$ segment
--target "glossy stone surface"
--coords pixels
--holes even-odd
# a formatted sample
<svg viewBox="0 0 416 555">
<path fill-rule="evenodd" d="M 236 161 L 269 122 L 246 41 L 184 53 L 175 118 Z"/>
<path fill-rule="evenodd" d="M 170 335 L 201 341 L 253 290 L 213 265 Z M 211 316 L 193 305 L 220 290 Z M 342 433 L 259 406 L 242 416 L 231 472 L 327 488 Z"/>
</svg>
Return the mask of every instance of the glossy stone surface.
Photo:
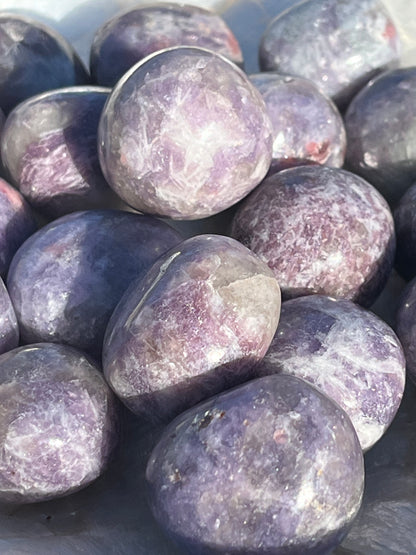
<svg viewBox="0 0 416 555">
<path fill-rule="evenodd" d="M 0 277 L 0 354 L 1 354 L 17 347 L 19 342 L 19 330 L 16 315 L 7 290 L 3 280 Z"/>
<path fill-rule="evenodd" d="M 234 35 L 221 16 L 212 11 L 193 5 L 164 2 L 160 4 L 149 4 L 126 10 L 107 21 L 96 32 L 91 46 L 90 63 L 91 75 L 94 81 L 101 85 L 112 87 L 130 67 L 148 55 L 158 50 L 180 45 L 204 47 L 223 55 L 238 65 L 243 66 L 243 59 L 240 47 Z"/>
<path fill-rule="evenodd" d="M 41 501 L 70 493 L 86 486 L 99 476 L 107 464 L 115 445 L 118 431 L 117 412 L 118 405 L 115 397 L 105 382 L 100 371 L 81 353 L 69 347 L 44 343 L 17 348 L 0 356 L 0 396 L 2 409 L 0 417 L 1 442 L 0 457 L 0 501 L 23 503 Z"/>
<path fill-rule="evenodd" d="M 323 92 L 332 98 L 341 106 L 346 106 L 356 92 L 376 74 L 399 61 L 400 42 L 394 22 L 380 0 L 311 0 L 298 3 L 275 18 L 268 26 L 261 40 L 259 52 L 260 66 L 263 71 L 277 70 L 281 73 L 289 73 L 309 78 L 315 82 Z"/>
<path fill-rule="evenodd" d="M 355 428 L 363 450 L 367 450 L 378 441 L 392 421 L 400 405 L 405 385 L 405 361 L 402 347 L 393 330 L 383 321 L 372 313 L 345 299 L 336 300 L 327 296 L 313 295 L 290 300 L 283 303 L 278 328 L 269 350 L 259 366 L 258 376 L 280 373 L 289 374 L 305 379 L 339 404 L 349 416 Z"/>
<path fill-rule="evenodd" d="M 352 101 L 345 116 L 348 145 L 346 156 L 346 163 L 351 170 L 364 177 L 379 189 L 393 207 L 416 179 L 416 92 L 416 67 L 408 67 L 387 72 L 367 84 Z"/>
<path fill-rule="evenodd" d="M 32 96 L 41 92 L 61 87 L 87 83 L 89 78 L 85 69 L 71 45 L 58 33 L 50 27 L 31 18 L 6 12 L 0 14 L 0 56 L 2 60 L 0 71 L 0 107 L 7 114 L 20 102 Z"/>
<path fill-rule="evenodd" d="M 178 47 L 157 53 L 138 64 L 117 83 L 103 112 L 99 128 L 99 152 L 102 169 L 109 184 L 124 201 L 138 210 L 177 219 L 195 219 L 207 217 L 230 207 L 250 192 L 265 176 L 270 166 L 272 150 L 272 135 L 271 124 L 261 95 L 239 68 L 218 54 L 200 48 Z"/>
<path fill-rule="evenodd" d="M 397 310 L 395 328 L 404 350 L 406 361 L 406 367 L 409 378 L 416 384 L 416 300 L 416 278 L 413 278 L 405 287 L 399 300 Z"/>
<path fill-rule="evenodd" d="M 37 227 L 35 219 L 31 208 L 22 195 L 7 182 L 0 178 L 0 275 L 4 278 L 6 275 L 11 261 L 16 251 L 26 239 L 36 231 Z"/>
<path fill-rule="evenodd" d="M 360 177 L 346 171 L 322 166 L 304 166 L 284 170 L 267 178 L 238 208 L 232 222 L 231 235 L 259 255 L 272 269 L 281 287 L 284 299 L 316 293 L 353 300 L 365 306 L 371 306 L 383 288 L 392 269 L 395 250 L 395 239 L 393 218 L 387 203 L 377 190 Z"/>
<path fill-rule="evenodd" d="M 250 75 L 251 82 L 258 88 L 264 99 L 273 127 L 273 156 L 271 166 L 271 172 L 279 171 L 290 167 L 312 163 L 327 165 L 333 167 L 339 167 L 343 165 L 346 147 L 346 134 L 342 118 L 334 103 L 319 91 L 318 87 L 311 81 L 299 77 L 283 75 L 271 72 Z"/>
<path fill-rule="evenodd" d="M 180 235 L 166 224 L 151 217 L 121 211 L 101 210 L 89 210 L 64 216 L 48 224 L 32 236 L 19 250 L 14 258 L 8 275 L 7 284 L 19 323 L 22 341 L 26 343 L 45 341 L 69 344 L 100 358 L 104 332 L 111 313 L 132 280 L 145 273 L 157 258 L 181 240 Z"/>
<path fill-rule="evenodd" d="M 113 313 L 106 334 L 103 351 L 103 368 L 107 381 L 128 408 L 143 418 L 154 421 L 167 421 L 201 400 L 251 378 L 253 365 L 264 356 L 276 330 L 280 312 L 280 289 L 271 271 L 259 258 L 235 240 L 219 235 L 203 235 L 188 239 L 159 259 L 143 279 L 133 283 Z"/>
<path fill-rule="evenodd" d="M 1 152 L 3 163 L 13 182 L 32 206 L 48 217 L 55 218 L 76 210 L 105 207 L 113 195 L 102 174 L 98 159 L 97 144 L 97 131 L 99 119 L 110 89 L 83 86 L 56 90 L 38 95 L 20 104 L 9 116 L 2 135 Z"/>
<path fill-rule="evenodd" d="M 296 553 L 317 554 L 327 553 L 340 542 L 356 515 L 361 503 L 364 481 L 363 457 L 357 437 L 348 417 L 337 405 L 306 382 L 292 376 L 278 375 L 258 379 L 213 398 L 182 414 L 168 426 L 150 457 L 146 474 L 150 487 L 150 503 L 156 519 L 169 535 L 193 554 L 246 554 L 291 555 Z"/>
<path fill-rule="evenodd" d="M 397 241 L 395 265 L 398 271 L 403 278 L 409 281 L 416 276 L 416 183 L 413 183 L 400 199 L 393 212 L 395 224 L 396 235 Z"/>
</svg>

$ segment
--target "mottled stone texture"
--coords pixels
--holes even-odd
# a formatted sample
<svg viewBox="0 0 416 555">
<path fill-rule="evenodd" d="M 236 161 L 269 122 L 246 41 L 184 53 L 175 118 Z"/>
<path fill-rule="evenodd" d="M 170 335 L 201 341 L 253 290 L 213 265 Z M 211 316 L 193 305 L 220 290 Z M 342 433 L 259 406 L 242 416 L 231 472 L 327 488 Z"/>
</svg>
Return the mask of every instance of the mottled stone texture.
<svg viewBox="0 0 416 555">
<path fill-rule="evenodd" d="M 281 286 L 284 299 L 316 293 L 350 299 L 366 306 L 370 306 L 384 287 L 393 265 L 395 249 L 395 239 L 393 218 L 387 203 L 375 188 L 361 178 L 347 171 L 320 166 L 304 166 L 284 170 L 267 178 L 238 208 L 232 222 L 231 234 L 261 257 L 272 269 Z"/>
<path fill-rule="evenodd" d="M 51 28 L 33 19 L 10 13 L 2 13 L 0 17 L 0 57 L 2 61 L 0 69 L 0 108 L 7 113 L 19 103 L 29 97 L 41 92 L 61 87 L 87 83 L 89 78 L 86 71 L 72 46 L 59 34 Z"/>
<path fill-rule="evenodd" d="M 102 25 L 95 33 L 91 47 L 90 58 L 90 69 L 93 80 L 99 84 L 112 87 L 130 67 L 148 55 L 158 50 L 180 45 L 203 47 L 221 54 L 240 66 L 244 65 L 242 53 L 237 40 L 231 30 L 219 15 L 206 9 L 191 5 L 165 2 L 167 3 L 139 6 L 117 15 Z"/>
<path fill-rule="evenodd" d="M 2 161 L 13 182 L 32 206 L 48 217 L 55 218 L 73 211 L 90 208 L 101 208 L 108 204 L 111 190 L 106 183 L 99 164 L 97 148 L 97 131 L 99 119 L 110 89 L 95 87 L 79 86 L 56 90 L 38 95 L 20 104 L 9 116 L 2 135 L 1 148 Z"/>
<path fill-rule="evenodd" d="M 350 104 L 345 116 L 348 145 L 346 156 L 346 164 L 351 170 L 367 179 L 380 190 L 393 207 L 416 179 L 416 67 L 407 67 L 386 72 L 369 83 L 357 95 Z"/>
<path fill-rule="evenodd" d="M 2 408 L 0 418 L 0 497 L 2 501 L 23 503 L 41 501 L 68 494 L 89 484 L 101 474 L 107 463 L 115 445 L 118 429 L 118 405 L 116 399 L 96 366 L 78 351 L 66 346 L 41 343 L 11 350 L 0 357 L 0 402 Z"/>
<path fill-rule="evenodd" d="M 180 235 L 166 224 L 152 217 L 114 210 L 91 210 L 64 216 L 45 226 L 24 243 L 14 258 L 7 279 L 8 289 L 17 314 L 23 342 L 28 343 L 47 341 L 68 344 L 88 352 L 97 358 L 101 356 L 102 341 L 107 323 L 114 308 L 132 280 L 145 273 L 157 258 L 181 240 Z"/>
<path fill-rule="evenodd" d="M 19 340 L 19 330 L 16 315 L 7 290 L 3 280 L 0 277 L 0 354 L 8 351 L 18 346 Z"/>
<path fill-rule="evenodd" d="M 372 313 L 345 299 L 336 300 L 327 296 L 314 295 L 290 300 L 283 303 L 278 328 L 269 350 L 259 366 L 259 376 L 280 373 L 290 374 L 305 379 L 339 404 L 349 416 L 355 428 L 363 450 L 367 450 L 378 441 L 392 421 L 400 405 L 405 385 L 405 361 L 402 347 L 393 330 L 383 321 Z"/>
<path fill-rule="evenodd" d="M 273 127 L 273 156 L 271 166 L 271 173 L 284 169 L 309 163 L 316 163 L 338 168 L 343 165 L 346 147 L 346 134 L 342 118 L 334 103 L 327 97 L 319 91 L 318 87 L 311 81 L 300 77 L 291 76 L 270 72 L 250 75 L 250 80 L 259 90 L 265 102 Z"/>
<path fill-rule="evenodd" d="M 188 239 L 159 259 L 142 281 L 134 283 L 123 297 L 113 314 L 107 329 L 103 352 L 104 374 L 115 392 L 132 411 L 144 418 L 156 421 L 166 421 L 203 399 L 250 378 L 254 364 L 264 356 L 276 330 L 280 312 L 280 292 L 278 284 L 268 266 L 238 242 L 230 238 L 217 235 L 203 235 Z"/>
<path fill-rule="evenodd" d="M 398 62 L 400 50 L 400 42 L 395 25 L 382 3 L 378 0 L 312 0 L 300 2 L 279 15 L 270 23 L 261 40 L 259 54 L 261 69 L 265 71 L 272 70 L 299 75 L 313 80 L 325 94 L 331 97 L 341 106 L 346 106 L 356 92 L 377 73 Z"/>
<path fill-rule="evenodd" d="M 169 425 L 150 457 L 147 470 L 152 510 L 160 525 L 192 554 L 272 555 L 319 554 L 328 553 L 345 535 L 361 504 L 364 478 L 363 457 L 358 440 L 349 418 L 335 403 L 304 381 L 292 376 L 278 375 L 258 379 L 209 400 L 181 415 Z"/>
<path fill-rule="evenodd" d="M 13 188 L 9 183 L 0 178 L 0 275 L 4 278 L 6 275 L 11 261 L 16 251 L 26 239 L 36 231 L 37 227 L 35 219 L 31 208 L 20 193 Z"/>
<path fill-rule="evenodd" d="M 272 128 L 262 96 L 239 68 L 218 54 L 204 49 L 188 47 L 176 47 L 157 53 L 138 64 L 117 83 L 104 109 L 99 128 L 99 152 L 101 165 L 108 182 L 124 201 L 141 211 L 170 217 L 176 219 L 199 219 L 215 214 L 233 205 L 251 191 L 265 176 L 270 166 L 272 150 Z"/>
<path fill-rule="evenodd" d="M 410 280 L 416 276 L 416 183 L 414 183 L 400 199 L 393 212 L 395 224 L 396 236 L 397 240 L 395 266 L 400 275 L 406 280 Z"/>
<path fill-rule="evenodd" d="M 395 328 L 404 350 L 406 361 L 406 367 L 409 378 L 416 384 L 416 278 L 413 278 L 406 286 L 399 300 L 396 317 L 396 323 Z"/>
</svg>

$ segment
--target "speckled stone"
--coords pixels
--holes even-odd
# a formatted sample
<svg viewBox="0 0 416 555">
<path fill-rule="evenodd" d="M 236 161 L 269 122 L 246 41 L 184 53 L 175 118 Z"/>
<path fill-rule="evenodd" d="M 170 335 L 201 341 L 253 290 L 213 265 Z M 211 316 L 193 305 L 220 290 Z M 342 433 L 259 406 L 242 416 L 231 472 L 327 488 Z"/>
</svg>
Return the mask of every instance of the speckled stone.
<svg viewBox="0 0 416 555">
<path fill-rule="evenodd" d="M 399 299 L 396 316 L 395 330 L 403 347 L 406 360 L 406 367 L 408 376 L 416 385 L 416 278 L 413 278 L 405 287 Z"/>
<path fill-rule="evenodd" d="M 272 268 L 281 288 L 284 299 L 316 293 L 353 300 L 365 306 L 371 306 L 383 288 L 392 269 L 395 250 L 395 240 L 393 216 L 385 200 L 374 187 L 358 176 L 344 170 L 315 165 L 299 167 L 284 170 L 267 178 L 238 208 L 232 222 L 231 235 L 259 255 Z"/>
<path fill-rule="evenodd" d="M 0 178 L 0 275 L 4 278 L 6 275 L 11 261 L 15 253 L 22 243 L 37 230 L 37 226 L 34 215 L 30 206 L 21 194 L 6 181 Z"/>
<path fill-rule="evenodd" d="M 320 92 L 318 88 L 312 81 L 299 77 L 291 76 L 270 72 L 249 75 L 251 82 L 258 88 L 265 102 L 273 127 L 273 155 L 270 173 L 291 167 L 311 163 L 316 163 L 336 167 L 343 166 L 346 147 L 346 134 L 342 118 L 336 106 L 330 99 Z"/>
<path fill-rule="evenodd" d="M 393 207 L 408 189 L 416 179 L 416 67 L 406 67 L 386 72 L 373 80 L 357 94 L 351 103 L 345 116 L 348 146 L 346 156 L 346 164 L 351 170 L 365 178 L 378 188 Z"/>
<path fill-rule="evenodd" d="M 107 21 L 96 31 L 92 42 L 90 56 L 90 69 L 93 80 L 101 85 L 112 87 L 130 67 L 153 52 L 170 47 L 183 45 L 204 47 L 223 55 L 238 65 L 243 66 L 243 56 L 237 40 L 231 30 L 220 15 L 198 6 L 166 2 L 158 4 L 149 4 L 129 9 Z"/>
<path fill-rule="evenodd" d="M 0 354 L 1 354 L 17 347 L 19 342 L 19 330 L 16 315 L 7 290 L 3 280 L 0 277 Z"/>
<path fill-rule="evenodd" d="M 405 361 L 402 346 L 392 329 L 382 320 L 372 313 L 345 299 L 336 300 L 327 296 L 314 295 L 290 300 L 283 303 L 278 328 L 269 350 L 259 366 L 259 376 L 277 373 L 290 374 L 305 379 L 339 404 L 350 417 L 361 443 L 362 448 L 365 452 L 378 441 L 392 421 L 400 405 L 405 385 Z"/>
<path fill-rule="evenodd" d="M 99 119 L 110 89 L 82 86 L 56 90 L 38 95 L 20 104 L 9 116 L 2 134 L 1 153 L 3 163 L 12 181 L 33 207 L 49 218 L 56 218 L 70 212 L 83 209 L 105 207 L 114 196 L 103 177 L 98 159 L 97 144 L 97 131 Z"/>
<path fill-rule="evenodd" d="M 414 183 L 400 199 L 393 212 L 397 240 L 395 265 L 397 270 L 402 277 L 408 281 L 416 276 L 416 183 Z"/>
<path fill-rule="evenodd" d="M 118 405 L 115 397 L 105 382 L 99 369 L 81 353 L 69 347 L 44 343 L 17 348 L 0 356 L 0 403 L 2 408 L 0 418 L 0 501 L 26 503 L 45 500 L 71 493 L 88 485 L 102 473 L 115 446 L 118 432 Z"/>
<path fill-rule="evenodd" d="M 260 183 L 269 169 L 272 153 L 272 128 L 262 97 L 243 72 L 234 64 L 216 53 L 196 47 L 177 47 L 158 52 L 133 67 L 115 86 L 104 109 L 99 128 L 99 153 L 102 169 L 109 184 L 126 203 L 141 211 L 177 219 L 201 219 L 222 211 L 239 201 Z"/>
<path fill-rule="evenodd" d="M 292 376 L 276 375 L 255 380 L 207 401 L 181 415 L 169 425 L 150 457 L 146 474 L 150 489 L 150 501 L 155 517 L 168 534 L 193 554 L 271 555 L 326 554 L 342 540 L 360 507 L 364 480 L 363 458 L 358 439 L 348 417 L 335 403 L 304 381 Z"/>
<path fill-rule="evenodd" d="M 103 351 L 103 368 L 107 381 L 127 407 L 143 418 L 155 421 L 166 421 L 205 398 L 244 381 L 251 376 L 253 365 L 264 356 L 276 330 L 280 312 L 280 289 L 269 268 L 255 255 L 234 239 L 218 235 L 201 235 L 186 240 L 157 261 L 142 281 L 135 282 L 125 294 L 112 315 L 106 334 Z"/>
<path fill-rule="evenodd" d="M 298 3 L 276 17 L 268 26 L 261 40 L 259 52 L 260 65 L 263 71 L 275 70 L 308 78 L 314 81 L 324 93 L 331 97 L 341 106 L 346 106 L 357 91 L 377 73 L 398 62 L 400 51 L 400 40 L 394 22 L 387 12 L 382 2 L 378 0 L 311 0 Z"/>
<path fill-rule="evenodd" d="M 104 333 L 111 313 L 132 280 L 145 273 L 157 258 L 181 240 L 181 236 L 168 225 L 152 217 L 115 210 L 91 210 L 71 214 L 55 220 L 38 231 L 20 248 L 12 262 L 7 280 L 7 284 L 19 323 L 22 341 L 26 343 L 45 341 L 69 344 L 100 358 Z"/>
</svg>

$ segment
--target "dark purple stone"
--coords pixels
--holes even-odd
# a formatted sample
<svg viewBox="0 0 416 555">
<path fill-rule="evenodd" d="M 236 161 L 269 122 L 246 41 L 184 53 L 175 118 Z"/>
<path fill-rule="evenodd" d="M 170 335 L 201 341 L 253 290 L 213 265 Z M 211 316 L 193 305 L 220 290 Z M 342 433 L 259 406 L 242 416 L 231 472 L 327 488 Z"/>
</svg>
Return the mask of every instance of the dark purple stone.
<svg viewBox="0 0 416 555">
<path fill-rule="evenodd" d="M 16 251 L 26 239 L 36 231 L 37 227 L 34 215 L 29 205 L 25 200 L 22 195 L 4 180 L 0 178 L 0 275 L 4 278 L 6 275 L 11 261 Z"/>
<path fill-rule="evenodd" d="M 98 368 L 81 353 L 70 347 L 45 343 L 41 343 L 15 349 L 0 356 L 0 403 L 2 407 L 0 417 L 0 500 L 4 502 L 28 503 L 42 501 L 69 494 L 88 485 L 102 473 L 107 464 L 115 446 L 118 433 L 118 403 Z"/>
<path fill-rule="evenodd" d="M 193 555 L 273 555 L 326 554 L 342 540 L 357 513 L 361 503 L 364 481 L 363 457 L 359 442 L 350 420 L 341 408 L 305 381 L 292 376 L 276 375 L 254 380 L 233 390 L 214 397 L 181 415 L 167 427 L 149 460 L 146 474 L 150 489 L 150 503 L 156 519 L 169 535 Z"/>
<path fill-rule="evenodd" d="M 126 293 L 115 310 L 108 326 L 103 351 L 103 369 L 108 382 L 119 397 L 131 410 L 145 419 L 156 421 L 166 421 L 205 398 L 244 381 L 252 375 L 252 366 L 264 356 L 276 330 L 280 312 L 280 289 L 271 271 L 259 258 L 235 240 L 218 235 L 202 235 L 188 239 L 172 249 L 156 262 L 143 280 L 134 283 Z"/>
<path fill-rule="evenodd" d="M 382 3 L 378 0 L 311 0 L 298 3 L 273 19 L 266 30 L 261 40 L 259 52 L 260 66 L 263 71 L 275 70 L 308 78 L 315 82 L 323 92 L 332 98 L 341 106 L 346 106 L 356 92 L 377 73 L 398 62 L 400 50 L 400 42 L 395 25 Z"/>
<path fill-rule="evenodd" d="M 152 217 L 115 210 L 90 210 L 64 216 L 45 226 L 24 243 L 14 258 L 8 275 L 7 284 L 16 312 L 23 342 L 28 343 L 47 341 L 68 344 L 88 352 L 96 357 L 100 357 L 104 332 L 112 311 L 133 279 L 145 273 L 157 258 L 181 240 L 180 235 L 168 225 Z"/>
<path fill-rule="evenodd" d="M 153 52 L 173 46 L 196 46 L 206 48 L 221 54 L 242 67 L 243 61 L 241 49 L 234 35 L 221 16 L 209 10 L 191 5 L 165 2 L 160 4 L 152 4 L 135 7 L 115 16 L 100 27 L 95 33 L 91 47 L 90 64 L 92 78 L 98 84 L 111 87 L 136 63 Z"/>
<path fill-rule="evenodd" d="M 11 300 L 3 280 L 0 277 L 0 354 L 4 353 L 18 346 L 19 340 L 19 331 L 17 319 Z"/>
<path fill-rule="evenodd" d="M 318 87 L 311 81 L 303 78 L 268 72 L 250 75 L 250 79 L 260 92 L 265 102 L 273 127 L 273 156 L 271 166 L 271 173 L 291 167 L 313 163 L 321 164 L 333 167 L 342 167 L 344 160 L 346 145 L 346 134 L 342 118 L 334 103 L 327 97 L 319 91 Z"/>
<path fill-rule="evenodd" d="M 391 205 L 395 205 L 406 191 L 416 180 L 416 98 L 416 67 L 407 67 L 384 73 L 367 84 L 352 101 L 345 116 L 348 146 L 346 156 L 346 164 L 354 172 L 362 176 L 378 188 Z"/>
<path fill-rule="evenodd" d="M 124 201 L 138 210 L 177 219 L 200 219 L 221 212 L 243 198 L 264 178 L 270 166 L 272 150 L 272 128 L 261 95 L 243 72 L 234 64 L 216 53 L 196 47 L 176 47 L 154 54 L 132 68 L 115 86 L 104 109 L 99 128 L 99 152 L 102 169 L 109 184 Z"/>
<path fill-rule="evenodd" d="M 279 373 L 290 374 L 306 380 L 339 404 L 350 417 L 361 443 L 362 448 L 365 452 L 378 441 L 392 421 L 400 405 L 405 385 L 405 361 L 401 344 L 392 329 L 382 320 L 370 312 L 347 300 L 318 295 L 313 295 L 290 300 L 283 303 L 278 328 L 269 350 L 259 366 L 259 376 Z"/>
<path fill-rule="evenodd" d="M 2 135 L 1 150 L 3 163 L 12 180 L 31 205 L 50 218 L 55 218 L 76 210 L 107 207 L 111 199 L 114 203 L 114 195 L 106 183 L 99 164 L 97 148 L 97 131 L 100 115 L 110 90 L 98 87 L 82 86 L 56 90 L 38 95 L 22 103 L 12 111 L 8 118 Z"/>
<path fill-rule="evenodd" d="M 315 165 L 291 168 L 268 177 L 238 208 L 232 222 L 231 235 L 259 255 L 272 269 L 280 285 L 284 299 L 317 293 L 330 296 L 346 298 L 370 307 L 385 285 L 392 268 L 395 250 L 395 239 L 393 218 L 387 203 L 377 190 L 360 177 L 344 170 Z"/>
<path fill-rule="evenodd" d="M 416 276 L 416 183 L 414 183 L 401 198 L 396 206 L 393 213 L 394 217 L 397 242 L 396 251 L 396 258 L 395 262 L 396 268 L 402 277 L 407 280 L 410 280 Z"/>
<path fill-rule="evenodd" d="M 395 330 L 403 347 L 406 360 L 406 367 L 409 378 L 416 384 L 416 278 L 413 278 L 406 286 L 400 297 L 397 310 Z"/>
<path fill-rule="evenodd" d="M 61 35 L 51 28 L 30 18 L 10 13 L 1 13 L 0 18 L 0 57 L 2 61 L 0 69 L 0 105 L 3 111 L 7 114 L 20 102 L 34 95 L 45 91 L 67 86 L 87 83 L 89 79 L 88 75 L 82 63 L 72 47 Z"/>
</svg>

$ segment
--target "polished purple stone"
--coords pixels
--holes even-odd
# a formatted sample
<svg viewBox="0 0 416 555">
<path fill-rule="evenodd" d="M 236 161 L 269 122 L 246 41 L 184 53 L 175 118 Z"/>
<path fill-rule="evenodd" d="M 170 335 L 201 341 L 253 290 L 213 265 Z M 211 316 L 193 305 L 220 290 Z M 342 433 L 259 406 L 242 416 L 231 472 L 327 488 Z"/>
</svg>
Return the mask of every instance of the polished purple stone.
<svg viewBox="0 0 416 555">
<path fill-rule="evenodd" d="M 378 188 L 393 207 L 416 179 L 416 125 L 415 121 L 416 107 L 416 67 L 407 67 L 386 72 L 373 80 L 356 95 L 346 113 L 345 118 L 348 146 L 346 156 L 346 164 L 354 172 L 362 176 Z"/>
<path fill-rule="evenodd" d="M 41 92 L 67 86 L 87 83 L 89 79 L 87 72 L 72 46 L 58 33 L 54 29 L 31 18 L 8 12 L 0 14 L 0 57 L 2 61 L 0 68 L 0 107 L 7 114 L 20 102 Z"/>
<path fill-rule="evenodd" d="M 106 183 L 99 164 L 97 148 L 97 130 L 100 116 L 110 90 L 99 87 L 90 87 L 82 86 L 56 90 L 38 95 L 22 103 L 12 111 L 8 118 L 2 135 L 1 152 L 3 163 L 14 183 L 31 205 L 49 218 L 55 218 L 77 210 L 92 208 L 102 208 L 109 204 L 110 200 L 115 201 L 115 196 Z"/>
<path fill-rule="evenodd" d="M 410 280 L 416 276 L 416 183 L 414 183 L 400 199 L 393 212 L 395 224 L 396 236 L 397 240 L 395 265 L 399 273 L 405 280 Z"/>
<path fill-rule="evenodd" d="M 238 208 L 232 222 L 231 235 L 259 255 L 272 269 L 282 289 L 282 295 L 284 299 L 316 293 L 349 299 L 370 307 L 383 288 L 392 269 L 395 250 L 395 239 L 393 218 L 387 203 L 377 190 L 360 177 L 344 170 L 315 165 L 291 168 L 268 177 Z"/>
<path fill-rule="evenodd" d="M 0 277 L 0 354 L 4 353 L 18 346 L 19 342 L 19 330 L 16 315 L 9 295 L 3 280 Z"/>
<path fill-rule="evenodd" d="M 270 23 L 261 40 L 259 52 L 260 66 L 263 71 L 275 70 L 308 78 L 314 81 L 324 93 L 331 97 L 341 106 L 345 106 L 359 89 L 377 73 L 398 62 L 400 50 L 400 42 L 395 25 L 381 1 L 377 0 L 311 0 L 298 3 L 279 15 Z"/>
<path fill-rule="evenodd" d="M 104 109 L 99 128 L 99 155 L 104 174 L 109 184 L 124 201 L 141 211 L 177 219 L 200 219 L 222 211 L 239 201 L 259 184 L 269 169 L 272 151 L 272 136 L 271 123 L 260 93 L 237 66 L 216 53 L 196 47 L 176 47 L 154 54 L 132 68 L 115 86 Z"/>
<path fill-rule="evenodd" d="M 346 134 L 342 118 L 334 103 L 327 97 L 319 91 L 318 87 L 311 81 L 300 77 L 291 76 L 270 72 L 250 75 L 250 79 L 260 92 L 265 102 L 273 127 L 273 156 L 271 166 L 271 173 L 291 167 L 311 163 L 321 164 L 333 167 L 342 167 L 344 160 L 346 145 Z"/>
<path fill-rule="evenodd" d="M 366 451 L 378 441 L 392 421 L 400 405 L 405 385 L 405 361 L 402 346 L 392 329 L 382 320 L 370 312 L 347 300 L 318 295 L 312 295 L 283 302 L 278 328 L 269 350 L 259 366 L 259 376 L 280 373 L 290 374 L 305 379 L 339 404 L 349 416 L 359 437 L 362 448 Z"/>
<path fill-rule="evenodd" d="M 404 350 L 406 361 L 406 367 L 409 378 L 416 384 L 416 278 L 413 278 L 406 286 L 399 299 L 396 317 L 395 329 L 402 345 Z"/>
<path fill-rule="evenodd" d="M 91 47 L 90 58 L 90 67 L 93 80 L 98 84 L 111 87 L 136 63 L 153 52 L 170 47 L 183 45 L 203 47 L 221 54 L 240 66 L 244 65 L 240 47 L 234 35 L 221 16 L 209 10 L 192 5 L 165 2 L 160 4 L 150 4 L 133 8 L 116 15 L 100 27 L 95 33 Z"/>
<path fill-rule="evenodd" d="M 99 359 L 101 354 L 102 342 L 106 326 L 113 310 L 132 280 L 145 273 L 157 258 L 181 240 L 180 235 L 168 225 L 152 217 L 115 210 L 90 210 L 61 217 L 41 229 L 22 245 L 14 258 L 8 275 L 7 284 L 16 312 L 23 342 L 28 343 L 48 341 L 68 344 L 88 352 Z"/>
<path fill-rule="evenodd" d="M 103 351 L 103 369 L 108 382 L 127 407 L 143 418 L 155 421 L 166 421 L 203 399 L 241 382 L 251 377 L 253 365 L 264 356 L 276 330 L 280 312 L 280 289 L 271 271 L 257 256 L 233 239 L 218 235 L 200 235 L 186 240 L 159 259 L 143 280 L 134 283 L 123 297 L 113 314 L 106 333 Z"/>
<path fill-rule="evenodd" d="M 45 343 L 41 343 L 15 349 L 0 356 L 0 401 L 2 409 L 0 416 L 0 501 L 7 502 L 28 503 L 50 499 L 71 493 L 88 485 L 102 473 L 108 462 L 116 443 L 118 432 L 118 403 L 98 368 L 81 353 L 70 347 Z"/>
<path fill-rule="evenodd" d="M 146 474 L 150 489 L 150 503 L 156 519 L 169 535 L 193 555 L 266 555 L 326 554 L 342 540 L 357 513 L 361 503 L 364 480 L 363 457 L 359 442 L 350 420 L 341 408 L 305 381 L 292 376 L 276 375 L 255 380 L 208 400 L 178 417 L 166 429 L 150 457 Z"/>
</svg>

